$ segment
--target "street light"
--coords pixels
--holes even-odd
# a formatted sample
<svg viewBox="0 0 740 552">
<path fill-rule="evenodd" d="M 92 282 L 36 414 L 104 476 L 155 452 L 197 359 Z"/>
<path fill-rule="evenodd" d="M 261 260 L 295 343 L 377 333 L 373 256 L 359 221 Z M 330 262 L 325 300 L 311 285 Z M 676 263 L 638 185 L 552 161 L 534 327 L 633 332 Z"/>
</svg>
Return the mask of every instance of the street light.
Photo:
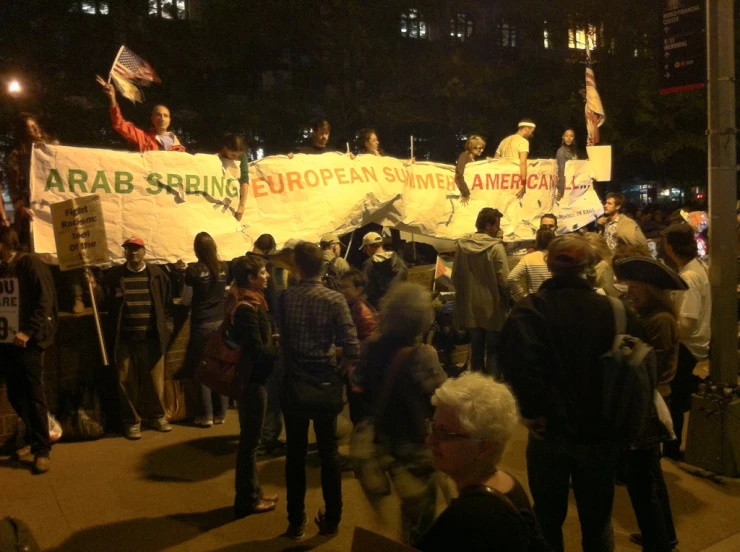
<svg viewBox="0 0 740 552">
<path fill-rule="evenodd" d="M 21 85 L 18 80 L 13 79 L 8 85 L 8 92 L 12 95 L 17 95 L 21 93 L 22 89 Z"/>
</svg>

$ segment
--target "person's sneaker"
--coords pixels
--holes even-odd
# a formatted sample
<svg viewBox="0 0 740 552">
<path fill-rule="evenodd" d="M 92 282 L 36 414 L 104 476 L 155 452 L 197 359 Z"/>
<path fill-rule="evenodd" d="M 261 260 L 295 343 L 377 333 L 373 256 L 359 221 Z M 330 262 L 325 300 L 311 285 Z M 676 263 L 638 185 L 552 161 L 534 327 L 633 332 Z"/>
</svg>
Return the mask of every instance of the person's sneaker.
<svg viewBox="0 0 740 552">
<path fill-rule="evenodd" d="M 25 462 L 30 462 L 33 460 L 30 446 L 26 445 L 16 450 L 16 452 L 12 455 L 12 459 L 16 461 Z"/>
<path fill-rule="evenodd" d="M 130 440 L 136 440 L 141 439 L 141 429 L 139 424 L 130 425 L 125 427 L 124 434 L 125 437 Z"/>
<path fill-rule="evenodd" d="M 334 524 L 330 523 L 326 520 L 325 512 L 325 508 L 320 508 L 314 520 L 317 525 L 319 529 L 319 534 L 323 536 L 333 537 L 338 535 L 338 524 Z"/>
<path fill-rule="evenodd" d="M 214 416 L 213 423 L 215 425 L 219 425 L 224 424 L 225 420 L 225 416 L 216 416 L 215 418 Z"/>
<path fill-rule="evenodd" d="M 303 520 L 300 524 L 290 524 L 285 534 L 286 537 L 296 540 L 302 539 L 305 535 L 305 531 L 306 521 L 305 516 Z"/>
<path fill-rule="evenodd" d="M 204 416 L 199 416 L 194 419 L 194 424 L 197 426 L 206 428 L 210 427 L 214 425 L 214 420 L 211 419 Z"/>
<path fill-rule="evenodd" d="M 151 422 L 150 425 L 151 428 L 161 432 L 170 432 L 172 429 L 172 427 L 164 416 Z"/>
<path fill-rule="evenodd" d="M 46 455 L 36 455 L 34 459 L 33 470 L 33 474 L 44 474 L 50 470 L 50 458 Z"/>
</svg>

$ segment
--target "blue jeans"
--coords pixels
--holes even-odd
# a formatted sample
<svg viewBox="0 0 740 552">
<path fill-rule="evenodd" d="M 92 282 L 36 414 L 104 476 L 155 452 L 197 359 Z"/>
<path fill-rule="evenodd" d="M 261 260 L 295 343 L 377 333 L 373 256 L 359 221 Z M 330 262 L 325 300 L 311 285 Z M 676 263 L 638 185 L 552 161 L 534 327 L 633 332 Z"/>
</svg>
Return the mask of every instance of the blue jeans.
<svg viewBox="0 0 740 552">
<path fill-rule="evenodd" d="M 339 524 L 342 512 L 342 475 L 337 443 L 337 413 L 314 414 L 303 411 L 291 405 L 283 405 L 286 431 L 286 463 L 285 468 L 286 478 L 288 519 L 290 524 L 297 525 L 303 522 L 305 518 L 306 473 L 305 467 L 308 443 L 309 424 L 312 419 L 317 441 L 317 445 L 321 463 L 321 482 L 326 511 L 326 521 L 330 524 Z"/>
<path fill-rule="evenodd" d="M 501 378 L 501 374 L 497 364 L 497 358 L 500 341 L 500 332 L 477 327 L 469 329 L 471 341 L 471 371 L 481 372 L 494 377 L 499 381 Z"/>
<path fill-rule="evenodd" d="M 613 443 L 579 444 L 571 442 L 563 436 L 548 433 L 544 439 L 535 439 L 530 435 L 526 452 L 528 480 L 534 503 L 534 510 L 541 527 L 543 535 L 555 552 L 563 552 L 562 525 L 567 515 L 569 491 L 569 483 L 572 482 L 582 534 L 582 548 L 584 552 L 612 552 L 614 548 L 614 536 L 611 521 L 614 493 L 614 480 L 621 446 Z"/>
<path fill-rule="evenodd" d="M 240 427 L 240 435 L 236 463 L 236 471 L 235 486 L 236 494 L 234 506 L 237 515 L 244 515 L 250 512 L 259 502 L 263 494 L 259 482 L 256 465 L 256 455 L 263 427 L 267 397 L 265 386 L 261 384 L 249 383 L 246 388 L 242 397 L 238 402 Z"/>
<path fill-rule="evenodd" d="M 211 324 L 202 326 L 191 326 L 190 340 L 186 352 L 186 366 L 194 372 L 202 356 L 209 338 L 213 332 L 217 330 L 220 324 Z M 228 408 L 228 397 L 216 393 L 206 386 L 200 383 L 200 415 L 205 418 L 211 420 L 215 417 L 225 418 Z M 216 407 L 214 410 L 214 401 Z"/>
</svg>

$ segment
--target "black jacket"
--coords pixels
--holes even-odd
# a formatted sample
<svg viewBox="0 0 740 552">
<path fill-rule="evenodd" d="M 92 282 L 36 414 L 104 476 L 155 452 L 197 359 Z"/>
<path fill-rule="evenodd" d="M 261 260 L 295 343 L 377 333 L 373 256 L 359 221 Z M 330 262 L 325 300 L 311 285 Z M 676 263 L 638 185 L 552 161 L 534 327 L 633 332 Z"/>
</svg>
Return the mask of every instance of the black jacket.
<svg viewBox="0 0 740 552">
<path fill-rule="evenodd" d="M 363 269 L 365 275 L 368 281 L 366 288 L 366 294 L 368 301 L 374 308 L 378 309 L 380 301 L 393 283 L 407 280 L 408 276 L 408 269 L 402 258 L 396 252 L 384 251 L 386 252 L 376 254 L 365 262 Z"/>
<path fill-rule="evenodd" d="M 279 354 L 278 342 L 273 338 L 273 328 L 266 311 L 247 304 L 238 307 L 234 315 L 233 340 L 241 345 L 241 354 L 239 364 L 239 369 L 243 374 L 247 369 L 247 363 L 251 362 L 251 373 L 247 382 L 257 384 L 264 384 L 271 373 Z"/>
<path fill-rule="evenodd" d="M 105 274 L 102 285 L 95 288 L 96 300 L 108 314 L 106 322 L 106 344 L 110 352 L 110 357 L 114 359 L 120 334 L 124 297 L 116 291 L 122 289 L 121 280 L 124 276 L 126 263 L 112 267 Z M 147 263 L 147 268 L 149 272 L 149 283 L 161 350 L 162 354 L 166 353 L 171 337 L 171 333 L 167 324 L 167 313 L 172 311 L 172 293 L 170 280 L 163 270 L 155 265 Z"/>
<path fill-rule="evenodd" d="M 57 327 L 58 311 L 57 297 L 54 282 L 50 271 L 46 264 L 35 254 L 18 253 L 7 265 L 0 266 L 0 276 L 18 278 L 20 304 L 19 317 L 19 331 L 24 333 L 30 337 L 28 345 L 37 347 L 43 350 L 53 344 L 55 332 Z"/>
<path fill-rule="evenodd" d="M 589 443 L 605 441 L 606 433 L 601 412 L 602 382 L 601 373 L 602 355 L 610 350 L 615 336 L 615 326 L 612 309 L 608 297 L 597 294 L 584 279 L 565 276 L 555 276 L 543 284 L 538 293 L 527 296 L 515 306 L 502 331 L 500 360 L 502 372 L 517 398 L 523 417 L 529 419 L 546 417 L 548 431 L 561 432 L 576 442 Z M 644 329 L 635 312 L 627 308 L 627 334 L 646 340 Z"/>
</svg>

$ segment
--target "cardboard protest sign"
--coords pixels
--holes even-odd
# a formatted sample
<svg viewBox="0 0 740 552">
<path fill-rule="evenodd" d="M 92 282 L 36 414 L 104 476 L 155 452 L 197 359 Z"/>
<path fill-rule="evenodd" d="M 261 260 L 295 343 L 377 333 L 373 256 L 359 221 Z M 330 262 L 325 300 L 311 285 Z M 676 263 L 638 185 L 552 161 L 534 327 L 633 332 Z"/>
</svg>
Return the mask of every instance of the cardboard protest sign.
<svg viewBox="0 0 740 552">
<path fill-rule="evenodd" d="M 20 302 L 18 282 L 17 278 L 0 278 L 0 343 L 12 343 L 15 336 L 18 331 Z"/>
<path fill-rule="evenodd" d="M 59 202 L 51 205 L 51 210 L 57 254 L 60 270 L 64 271 L 109 262 L 105 223 L 100 199 L 98 195 L 93 195 Z"/>
<path fill-rule="evenodd" d="M 324 233 L 344 234 L 372 221 L 435 238 L 455 239 L 475 230 L 475 218 L 482 207 L 497 207 L 503 214 L 502 227 L 505 241 L 533 238 L 542 215 L 549 212 L 568 217 L 568 229 L 587 223 L 602 206 L 591 186 L 587 163 L 577 173 L 581 179 L 566 184 L 566 195 L 560 208 L 554 203 L 557 168 L 555 160 L 530 160 L 526 184 L 521 181 L 518 164 L 503 159 L 469 163 L 464 174 L 471 191 L 470 205 L 461 205 L 452 165 L 424 162 L 413 163 L 390 157 L 361 155 L 352 161 L 349 156 L 332 152 L 318 155 L 273 156 L 250 164 L 250 183 L 244 187 L 244 215 L 239 223 L 233 216 L 240 197 L 239 171 L 233 162 L 222 161 L 218 156 L 161 151 L 136 153 L 45 145 L 33 149 L 31 168 L 32 206 L 34 213 L 34 243 L 36 251 L 55 261 L 59 256 L 50 208 L 55 203 L 94 194 L 98 195 L 105 222 L 108 256 L 115 261 L 123 261 L 121 243 L 130 236 L 141 237 L 147 245 L 147 258 L 154 262 L 195 261 L 192 243 L 197 232 L 206 231 L 214 238 L 224 259 L 243 255 L 263 232 L 273 235 L 279 247 L 291 238 L 317 242 Z M 516 194 L 523 185 L 528 191 L 520 201 Z M 569 189 L 576 182 L 579 189 Z"/>
</svg>

